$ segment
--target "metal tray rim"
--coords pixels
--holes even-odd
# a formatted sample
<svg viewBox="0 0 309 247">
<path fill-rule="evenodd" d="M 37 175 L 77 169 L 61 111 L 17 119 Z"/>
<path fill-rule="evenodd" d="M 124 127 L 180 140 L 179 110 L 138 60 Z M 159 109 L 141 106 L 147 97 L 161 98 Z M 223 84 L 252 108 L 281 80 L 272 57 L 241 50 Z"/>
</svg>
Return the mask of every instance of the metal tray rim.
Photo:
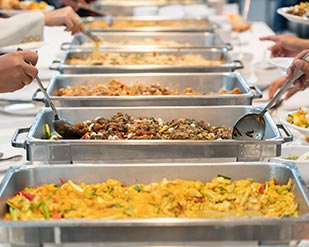
<svg viewBox="0 0 309 247">
<path fill-rule="evenodd" d="M 112 219 L 108 218 L 104 219 L 90 219 L 42 220 L 10 221 L 0 220 L 0 225 L 4 227 L 39 227 L 74 226 L 104 226 L 109 227 L 117 226 L 128 227 L 132 226 L 139 227 L 145 226 L 164 227 L 175 226 L 179 227 L 184 226 L 205 226 L 214 224 L 218 226 L 223 225 L 228 225 L 235 226 L 235 224 L 240 225 L 257 225 L 261 224 L 266 225 L 275 225 L 279 223 L 290 224 L 288 223 L 308 222 L 309 212 L 305 214 L 297 217 L 286 218 L 272 217 L 263 218 L 259 217 L 236 217 L 214 218 L 160 218 L 138 219 Z M 160 167 L 172 166 L 173 167 L 198 167 L 218 166 L 222 165 L 229 166 L 256 166 L 261 165 L 282 167 L 290 170 L 294 174 L 295 180 L 302 193 L 308 207 L 309 207 L 308 190 L 298 171 L 295 163 L 291 161 L 281 163 L 271 162 L 237 162 L 215 163 L 194 163 L 190 164 L 182 163 L 155 163 L 147 164 L 147 166 Z M 30 164 L 11 166 L 0 183 L 0 195 L 2 195 L 6 185 L 14 174 L 15 172 L 43 167 L 39 164 L 28 165 Z M 130 167 L 140 167 L 145 165 L 143 164 L 128 164 L 124 165 L 120 164 L 74 164 L 74 167 L 85 167 L 89 168 L 94 167 L 100 167 L 107 168 L 111 167 L 115 168 Z M 71 164 L 58 164 L 56 165 L 44 164 L 43 169 L 54 169 L 58 167 L 71 167 Z M 2 198 L 1 200 L 6 200 Z"/>
</svg>

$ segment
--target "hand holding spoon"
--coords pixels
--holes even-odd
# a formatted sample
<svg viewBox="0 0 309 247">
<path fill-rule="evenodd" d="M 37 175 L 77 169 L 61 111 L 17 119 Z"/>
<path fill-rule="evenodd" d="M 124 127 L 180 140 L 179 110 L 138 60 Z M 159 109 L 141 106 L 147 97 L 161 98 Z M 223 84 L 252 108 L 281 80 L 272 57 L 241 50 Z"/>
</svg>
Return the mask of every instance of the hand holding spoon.
<svg viewBox="0 0 309 247">
<path fill-rule="evenodd" d="M 283 85 L 269 102 L 261 111 L 260 113 L 250 113 L 246 114 L 239 119 L 234 126 L 232 132 L 232 139 L 241 140 L 262 140 L 265 135 L 266 123 L 265 125 L 264 115 L 269 109 L 286 91 L 292 84 L 304 74 L 301 70 L 295 70 L 293 76 L 283 84 Z M 307 54 L 302 58 L 309 63 L 309 54 Z"/>
</svg>

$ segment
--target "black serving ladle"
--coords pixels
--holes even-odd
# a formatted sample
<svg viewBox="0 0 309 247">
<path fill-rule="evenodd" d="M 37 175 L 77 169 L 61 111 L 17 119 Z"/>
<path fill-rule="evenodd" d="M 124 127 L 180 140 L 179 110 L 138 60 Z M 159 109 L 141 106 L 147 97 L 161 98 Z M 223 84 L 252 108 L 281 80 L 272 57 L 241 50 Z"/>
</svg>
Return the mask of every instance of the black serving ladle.
<svg viewBox="0 0 309 247">
<path fill-rule="evenodd" d="M 80 139 L 82 136 L 80 129 L 79 129 L 68 121 L 64 119 L 60 119 L 56 108 L 51 99 L 47 93 L 42 83 L 42 82 L 38 76 L 36 76 L 36 81 L 38 82 L 39 86 L 45 97 L 48 102 L 49 105 L 53 111 L 54 115 L 53 126 L 54 130 L 64 139 Z"/>
<path fill-rule="evenodd" d="M 267 111 L 286 91 L 292 84 L 304 74 L 301 70 L 295 70 L 293 75 L 291 79 L 287 80 L 265 107 L 258 113 L 248 113 L 238 119 L 232 130 L 232 139 L 241 140 L 262 140 L 265 135 L 266 123 L 265 125 L 264 115 Z M 309 62 L 309 54 L 307 54 L 302 58 Z"/>
</svg>

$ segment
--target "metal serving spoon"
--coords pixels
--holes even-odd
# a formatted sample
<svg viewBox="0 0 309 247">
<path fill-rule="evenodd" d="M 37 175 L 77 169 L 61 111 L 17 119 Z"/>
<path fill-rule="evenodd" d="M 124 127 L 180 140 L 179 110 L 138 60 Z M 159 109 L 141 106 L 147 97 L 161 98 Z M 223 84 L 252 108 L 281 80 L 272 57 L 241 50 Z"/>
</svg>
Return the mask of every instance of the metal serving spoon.
<svg viewBox="0 0 309 247">
<path fill-rule="evenodd" d="M 266 126 L 264 118 L 264 115 L 269 109 L 285 92 L 292 84 L 304 74 L 301 70 L 295 70 L 293 75 L 291 79 L 287 80 L 265 107 L 262 109 L 260 113 L 250 113 L 246 114 L 237 120 L 237 121 L 233 128 L 232 133 L 232 139 L 243 140 L 251 140 L 253 139 L 258 140 L 262 140 L 265 135 L 265 130 Z M 309 62 L 309 54 L 307 54 L 302 58 Z"/>
<path fill-rule="evenodd" d="M 85 34 L 88 38 L 95 42 L 101 42 L 101 39 L 96 35 L 92 32 L 88 30 L 87 30 Z"/>
<path fill-rule="evenodd" d="M 39 86 L 50 106 L 54 113 L 53 127 L 57 133 L 61 135 L 63 139 L 79 139 L 83 136 L 81 132 L 76 126 L 72 124 L 68 121 L 64 119 L 60 119 L 58 115 L 58 112 L 56 108 L 51 99 L 47 93 L 39 77 L 37 75 L 36 80 L 38 82 Z"/>
</svg>

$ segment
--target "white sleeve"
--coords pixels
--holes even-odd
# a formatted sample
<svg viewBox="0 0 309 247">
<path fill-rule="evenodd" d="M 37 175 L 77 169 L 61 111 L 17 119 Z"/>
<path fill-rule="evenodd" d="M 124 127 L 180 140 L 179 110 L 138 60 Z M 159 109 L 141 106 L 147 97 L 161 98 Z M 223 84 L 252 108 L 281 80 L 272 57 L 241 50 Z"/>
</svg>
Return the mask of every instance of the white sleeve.
<svg viewBox="0 0 309 247">
<path fill-rule="evenodd" d="M 43 31 L 45 22 L 43 13 L 39 12 L 35 12 L 20 14 L 16 15 L 10 18 L 4 19 L 0 19 L 0 47 L 17 44 L 27 41 L 32 40 L 37 40 L 35 41 L 43 40 Z"/>
</svg>

